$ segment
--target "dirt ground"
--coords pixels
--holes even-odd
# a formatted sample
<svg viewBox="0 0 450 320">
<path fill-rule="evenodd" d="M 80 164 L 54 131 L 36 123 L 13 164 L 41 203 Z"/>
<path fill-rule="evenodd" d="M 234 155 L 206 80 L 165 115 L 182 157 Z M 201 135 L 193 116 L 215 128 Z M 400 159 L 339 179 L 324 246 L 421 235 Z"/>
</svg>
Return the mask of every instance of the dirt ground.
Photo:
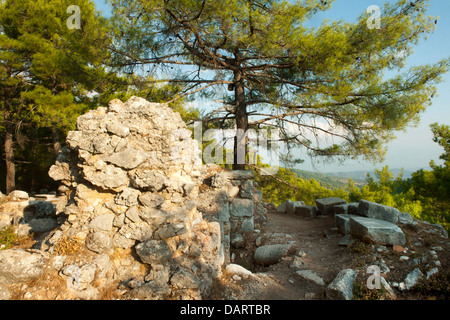
<svg viewBox="0 0 450 320">
<path fill-rule="evenodd" d="M 271 243 L 294 243 L 288 255 L 277 264 L 267 267 L 258 266 L 253 263 L 252 259 L 256 246 L 254 242 L 256 236 L 246 237 L 247 245 L 244 249 L 233 250 L 235 257 L 234 263 L 242 265 L 253 272 L 255 276 L 245 279 L 235 279 L 230 275 L 224 275 L 219 286 L 218 294 L 214 295 L 214 291 L 212 298 L 223 299 L 264 300 L 297 300 L 326 299 L 325 288 L 336 276 L 341 269 L 350 268 L 359 271 L 356 280 L 364 285 L 371 274 L 367 274 L 367 267 L 378 261 L 384 261 L 391 271 L 381 274 L 389 282 L 403 282 L 408 273 L 416 267 L 409 263 L 416 257 L 420 258 L 435 247 L 443 249 L 437 252 L 441 265 L 439 274 L 446 282 L 444 289 L 440 288 L 437 293 L 427 287 L 428 291 L 401 291 L 394 288 L 395 296 L 388 296 L 392 299 L 448 299 L 450 288 L 448 283 L 449 275 L 449 261 L 450 251 L 449 240 L 437 235 L 433 226 L 419 222 L 418 226 L 402 228 L 408 241 L 405 246 L 406 251 L 400 252 L 394 251 L 392 246 L 383 247 L 357 242 L 350 246 L 343 246 L 338 244 L 343 236 L 336 230 L 334 216 L 322 216 L 314 218 L 269 211 L 268 216 L 268 221 L 262 229 L 260 235 Z M 296 271 L 301 269 L 314 271 L 317 275 L 323 279 L 324 286 L 298 276 Z M 305 252 L 301 259 L 306 264 L 299 268 L 293 268 L 290 263 L 299 252 Z M 428 267 L 419 264 L 421 270 L 425 273 Z M 400 256 L 407 256 L 409 260 L 401 260 Z M 366 291 L 362 296 L 371 296 Z"/>
</svg>

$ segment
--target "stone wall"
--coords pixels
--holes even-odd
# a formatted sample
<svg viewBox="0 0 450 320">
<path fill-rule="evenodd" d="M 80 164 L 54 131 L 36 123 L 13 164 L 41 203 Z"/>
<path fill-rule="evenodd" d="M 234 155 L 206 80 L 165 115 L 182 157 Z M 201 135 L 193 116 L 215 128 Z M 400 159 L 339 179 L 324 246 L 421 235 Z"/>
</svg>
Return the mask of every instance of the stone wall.
<svg viewBox="0 0 450 320">
<path fill-rule="evenodd" d="M 197 142 L 191 139 L 191 134 L 178 113 L 174 113 L 167 105 L 150 103 L 140 98 L 134 97 L 125 103 L 118 100 L 110 101 L 108 108 L 101 107 L 80 117 L 77 122 L 77 130 L 69 132 L 67 139 L 68 146 L 58 158 L 57 162 L 50 170 L 49 175 L 63 185 L 60 189 L 65 195 L 57 210 L 66 216 L 66 222 L 48 238 L 47 245 L 56 244 L 60 238 L 72 238 L 81 239 L 91 255 L 90 261 L 103 261 L 103 265 L 111 266 L 103 274 L 102 281 L 106 283 L 117 281 L 130 284 L 132 297 L 147 299 L 164 299 L 168 298 L 199 299 L 207 294 L 213 278 L 219 275 L 225 259 L 224 242 L 220 236 L 228 234 L 224 227 L 229 223 L 225 220 L 227 207 L 217 216 L 204 219 L 201 211 L 196 208 L 202 205 L 202 187 L 208 175 L 208 167 L 201 165 Z M 239 192 L 248 197 L 242 190 L 247 189 L 253 197 L 253 190 L 248 189 L 251 183 L 242 181 L 241 177 L 230 181 L 243 186 Z M 221 174 L 213 177 L 212 189 L 218 187 Z M 117 259 L 124 252 L 131 252 L 125 265 L 122 258 Z M 220 204 L 222 195 L 221 189 L 213 194 Z M 254 227 L 250 216 L 246 217 L 247 228 Z M 60 267 L 68 275 L 67 266 Z"/>
<path fill-rule="evenodd" d="M 230 248 L 233 243 L 239 245 L 244 239 L 243 234 L 247 232 L 251 232 L 258 229 L 263 223 L 267 221 L 267 211 L 262 202 L 262 192 L 256 188 L 256 182 L 253 181 L 254 177 L 253 171 L 224 171 L 219 166 L 211 165 L 207 165 L 207 175 L 203 178 L 203 182 L 200 193 L 197 199 L 197 209 L 203 213 L 204 217 L 212 220 L 216 220 L 220 223 L 222 244 L 221 245 L 221 255 L 225 264 L 230 263 Z"/>
</svg>

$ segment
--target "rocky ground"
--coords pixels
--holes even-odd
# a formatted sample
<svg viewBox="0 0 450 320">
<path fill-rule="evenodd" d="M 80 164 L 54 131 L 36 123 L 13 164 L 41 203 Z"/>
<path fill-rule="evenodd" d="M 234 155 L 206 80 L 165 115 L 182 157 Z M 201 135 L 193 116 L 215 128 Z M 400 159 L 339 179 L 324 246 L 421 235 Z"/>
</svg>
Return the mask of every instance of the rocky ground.
<svg viewBox="0 0 450 320">
<path fill-rule="evenodd" d="M 340 270 L 350 268 L 358 272 L 353 289 L 353 299 L 395 299 L 400 300 L 421 299 L 449 299 L 450 285 L 450 244 L 448 239 L 444 238 L 434 226 L 420 221 L 416 226 L 406 226 L 402 228 L 408 240 L 404 247 L 382 246 L 372 245 L 357 241 L 349 246 L 338 245 L 343 236 L 337 231 L 333 216 L 320 216 L 316 218 L 304 217 L 293 214 L 279 213 L 275 211 L 268 211 L 268 222 L 259 234 L 248 235 L 245 248 L 234 249 L 235 262 L 253 271 L 253 276 L 225 274 L 217 284 L 211 299 L 288 300 L 326 299 L 326 287 L 336 276 Z M 278 243 L 293 244 L 288 254 L 277 263 L 267 267 L 255 264 L 253 256 L 257 244 L 261 245 Z M 367 274 L 367 268 L 372 265 L 380 266 L 382 276 L 390 285 L 391 291 L 383 290 L 368 290 L 366 283 L 371 274 Z M 419 268 L 424 275 L 437 266 L 438 273 L 420 281 L 407 291 L 404 287 L 406 278 L 414 269 Z"/>
<path fill-rule="evenodd" d="M 403 225 L 402 229 L 406 236 L 406 243 L 403 247 L 374 245 L 356 241 L 347 247 L 339 243 L 343 237 L 337 230 L 333 216 L 318 216 L 314 218 L 272 211 L 267 213 L 267 222 L 256 231 L 245 233 L 243 239 L 232 239 L 232 263 L 246 269 L 226 269 L 220 278 L 215 281 L 211 292 L 207 299 L 234 300 L 296 300 L 327 299 L 327 287 L 341 270 L 350 268 L 357 272 L 356 280 L 353 284 L 353 299 L 389 299 L 404 300 L 419 299 L 448 300 L 450 289 L 450 243 L 435 226 L 419 221 L 414 225 Z M 45 253 L 47 262 L 41 275 L 33 280 L 7 286 L 10 300 L 42 300 L 75 299 L 67 289 L 67 276 L 62 276 L 57 264 L 76 265 L 78 260 L 83 260 L 83 250 L 77 251 L 73 244 L 67 244 L 76 254 L 66 252 L 65 256 Z M 255 252 L 257 248 L 276 244 L 285 250 L 277 262 L 263 267 L 255 261 Z M 380 267 L 382 277 L 387 281 L 389 290 L 368 290 L 367 281 L 371 275 L 366 271 L 372 264 Z M 131 283 L 126 286 L 115 283 L 115 286 L 101 288 L 101 299 L 126 299 Z M 33 248 L 46 233 L 37 233 L 14 244 L 13 248 L 28 249 Z M 414 270 L 420 270 L 424 275 L 412 288 L 405 288 L 412 281 L 406 280 Z M 80 271 L 84 277 L 95 277 L 88 269 Z M 115 252 L 125 258 L 121 262 L 125 265 L 129 252 Z M 41 259 L 36 250 L 32 251 L 34 259 Z M 426 276 L 433 270 L 437 271 L 435 275 Z"/>
</svg>

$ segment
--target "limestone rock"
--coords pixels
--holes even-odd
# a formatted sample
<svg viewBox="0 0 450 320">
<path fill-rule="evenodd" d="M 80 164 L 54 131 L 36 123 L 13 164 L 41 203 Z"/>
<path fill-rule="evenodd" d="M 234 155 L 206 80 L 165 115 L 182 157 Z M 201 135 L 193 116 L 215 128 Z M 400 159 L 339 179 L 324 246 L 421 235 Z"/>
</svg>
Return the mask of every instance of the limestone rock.
<svg viewBox="0 0 450 320">
<path fill-rule="evenodd" d="M 348 214 L 336 214 L 335 217 L 336 226 L 341 234 L 345 235 L 350 233 L 350 218 L 354 217 L 358 217 L 357 216 Z"/>
<path fill-rule="evenodd" d="M 322 278 L 317 275 L 314 271 L 310 270 L 300 270 L 296 271 L 297 276 L 298 275 L 302 278 L 306 280 L 310 281 L 322 286 L 324 285 L 324 282 Z"/>
<path fill-rule="evenodd" d="M 201 284 L 201 280 L 186 269 L 181 269 L 173 275 L 170 281 L 170 282 L 174 288 L 179 289 L 195 289 L 199 288 Z"/>
<path fill-rule="evenodd" d="M 30 227 L 30 232 L 35 233 L 41 233 L 49 231 L 57 227 L 57 223 L 55 219 L 51 219 L 46 218 L 42 219 L 33 219 L 27 223 Z"/>
<path fill-rule="evenodd" d="M 139 287 L 132 290 L 129 294 L 130 297 L 134 299 L 147 300 L 164 300 L 169 296 L 172 291 L 170 287 L 167 283 L 159 283 L 155 281 L 151 281 L 146 283 Z"/>
<path fill-rule="evenodd" d="M 141 243 L 136 246 L 136 252 L 143 262 L 150 265 L 157 264 L 159 265 L 164 263 L 171 258 L 172 254 L 170 249 L 166 242 L 162 240 L 148 240 L 148 241 Z"/>
<path fill-rule="evenodd" d="M 44 267 L 48 260 L 48 258 L 42 251 L 37 250 L 9 249 L 0 251 L 0 284 L 12 284 L 28 282 L 38 278 L 42 273 Z"/>
<path fill-rule="evenodd" d="M 77 119 L 77 129 L 68 133 L 65 147 L 50 171 L 51 177 L 64 185 L 65 200 L 58 207 L 58 212 L 68 216 L 58 231 L 60 239 L 71 238 L 81 239 L 90 252 L 85 261 L 64 271 L 70 281 L 84 283 L 82 291 L 75 288 L 77 298 L 82 298 L 82 292 L 86 291 L 85 297 L 95 297 L 100 291 L 90 282 L 77 278 L 83 265 L 96 264 L 100 282 L 128 283 L 132 278 L 130 297 L 150 299 L 181 298 L 198 298 L 208 291 L 214 277 L 220 275 L 222 264 L 229 262 L 231 241 L 238 246 L 242 246 L 242 233 L 255 230 L 255 217 L 258 224 L 262 223 L 266 211 L 261 202 L 263 194 L 255 188 L 253 171 L 236 171 L 228 172 L 215 165 L 202 165 L 198 145 L 180 115 L 164 104 L 152 103 L 136 96 L 123 103 L 119 100 L 109 102 L 108 108 L 102 107 L 90 111 Z M 112 261 L 105 272 L 95 261 L 110 256 Z M 49 235 L 44 241 L 52 251 L 57 239 Z"/>
<path fill-rule="evenodd" d="M 139 189 L 154 191 L 161 191 L 164 187 L 166 183 L 167 179 L 165 175 L 161 173 L 156 171 L 146 170 L 138 170 L 129 173 L 132 185 L 136 188 Z"/>
<path fill-rule="evenodd" d="M 315 202 L 319 212 L 323 215 L 327 215 L 335 213 L 334 212 L 334 208 L 335 206 L 347 203 L 346 201 L 340 198 L 332 197 L 330 198 L 316 199 Z"/>
<path fill-rule="evenodd" d="M 364 200 L 360 200 L 358 208 L 358 215 L 365 217 L 376 219 L 383 220 L 394 223 L 398 223 L 399 215 L 400 213 L 398 209 L 368 201 Z"/>
<path fill-rule="evenodd" d="M 109 231 L 112 229 L 115 216 L 114 214 L 105 214 L 95 218 L 89 223 L 88 227 L 91 229 L 103 231 Z"/>
<path fill-rule="evenodd" d="M 117 153 L 113 153 L 112 155 L 104 156 L 101 159 L 106 162 L 114 165 L 123 169 L 129 170 L 133 169 L 137 167 L 141 164 L 148 159 L 149 155 L 145 152 L 136 150 L 132 148 L 129 148 L 125 150 Z"/>
<path fill-rule="evenodd" d="M 403 246 L 406 242 L 405 235 L 399 227 L 393 223 L 387 221 L 381 220 L 362 217 L 350 217 L 350 233 L 354 236 L 363 240 L 371 243 L 375 243 L 383 245 L 393 245 L 395 244 Z"/>
<path fill-rule="evenodd" d="M 253 276 L 253 273 L 245 268 L 239 265 L 235 264 L 230 264 L 226 266 L 226 269 L 227 273 L 234 275 L 236 274 L 242 276 Z"/>
<path fill-rule="evenodd" d="M 10 291 L 7 286 L 0 285 L 0 301 L 5 300 L 9 300 L 11 298 L 11 294 Z"/>
<path fill-rule="evenodd" d="M 425 277 L 423 273 L 421 272 L 419 268 L 415 268 L 413 271 L 408 274 L 404 281 L 406 290 L 410 290 L 413 287 L 419 283 L 419 281 Z"/>
<path fill-rule="evenodd" d="M 165 200 L 161 195 L 150 192 L 147 192 L 139 196 L 139 202 L 146 207 L 152 208 L 156 208 L 163 204 Z"/>
<path fill-rule="evenodd" d="M 296 208 L 300 206 L 304 206 L 305 205 L 303 201 L 295 201 L 291 202 L 288 202 L 286 205 L 286 213 L 289 214 L 295 214 L 296 212 Z"/>
<path fill-rule="evenodd" d="M 15 190 L 11 192 L 10 192 L 8 196 L 12 198 L 20 199 L 21 200 L 28 200 L 29 198 L 29 196 L 27 192 L 19 190 Z"/>
<path fill-rule="evenodd" d="M 326 294 L 326 298 L 330 300 L 351 300 L 353 296 L 353 283 L 355 279 L 357 274 L 355 270 L 349 269 L 341 270 L 331 283 L 327 287 L 325 292 Z"/>
<path fill-rule="evenodd" d="M 244 199 L 236 198 L 231 202 L 230 209 L 230 215 L 233 217 L 253 217 L 254 203 L 251 199 Z"/>
<path fill-rule="evenodd" d="M 109 235 L 103 232 L 101 232 L 95 231 L 97 232 L 90 233 L 86 238 L 86 247 L 90 250 L 96 253 L 100 254 L 105 252 L 112 248 L 112 240 Z"/>
<path fill-rule="evenodd" d="M 303 217 L 315 217 L 317 214 L 317 207 L 308 205 L 300 205 L 295 207 L 295 214 L 299 215 Z"/>
<path fill-rule="evenodd" d="M 102 188 L 106 190 L 110 190 L 115 189 L 122 187 L 128 186 L 129 182 L 126 171 L 112 165 L 106 165 L 102 170 L 98 170 L 94 167 L 88 166 L 83 166 L 83 170 L 84 178 L 88 181 L 94 185 Z"/>
<path fill-rule="evenodd" d="M 291 200 L 288 200 L 286 201 L 281 204 L 276 208 L 278 212 L 282 213 L 286 213 L 287 212 L 287 208 L 289 204 L 290 206 L 292 202 Z"/>
<path fill-rule="evenodd" d="M 266 245 L 258 247 L 255 251 L 254 257 L 255 263 L 267 266 L 278 263 L 281 259 L 283 257 L 287 255 L 289 250 L 292 246 L 289 244 L 276 244 L 272 245 Z"/>
</svg>

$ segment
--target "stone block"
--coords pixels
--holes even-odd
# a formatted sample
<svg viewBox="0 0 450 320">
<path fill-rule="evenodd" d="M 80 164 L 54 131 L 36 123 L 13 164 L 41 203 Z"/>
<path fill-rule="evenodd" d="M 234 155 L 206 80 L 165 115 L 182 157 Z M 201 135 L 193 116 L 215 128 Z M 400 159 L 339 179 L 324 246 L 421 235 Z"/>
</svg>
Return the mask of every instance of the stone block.
<svg viewBox="0 0 450 320">
<path fill-rule="evenodd" d="M 292 201 L 290 200 L 288 200 L 284 202 L 278 206 L 277 206 L 276 210 L 281 213 L 285 213 L 287 212 L 287 208 L 288 204 L 292 203 Z"/>
<path fill-rule="evenodd" d="M 225 176 L 230 180 L 245 180 L 254 179 L 254 172 L 250 170 L 233 170 L 235 171 L 230 171 L 225 173 Z"/>
<path fill-rule="evenodd" d="M 319 212 L 323 215 L 327 215 L 336 213 L 334 207 L 338 205 L 346 204 L 347 202 L 344 200 L 340 198 L 333 197 L 331 198 L 316 199 L 315 202 Z"/>
<path fill-rule="evenodd" d="M 375 243 L 383 245 L 403 245 L 407 242 L 404 234 L 400 228 L 395 224 L 387 221 L 363 217 L 351 217 L 349 225 L 350 227 L 350 233 L 354 236 L 366 242 Z"/>
<path fill-rule="evenodd" d="M 359 204 L 358 202 L 354 203 L 348 203 L 334 206 L 334 214 L 348 214 L 357 215 L 357 212 Z"/>
<path fill-rule="evenodd" d="M 255 218 L 251 217 L 249 218 L 245 218 L 241 220 L 241 224 L 240 231 L 244 232 L 248 232 L 253 231 L 255 230 L 254 219 Z"/>
<path fill-rule="evenodd" d="M 289 214 L 295 214 L 295 211 L 297 207 L 304 205 L 304 202 L 302 201 L 291 201 L 287 203 L 286 209 L 286 213 Z"/>
<path fill-rule="evenodd" d="M 358 208 L 358 215 L 365 217 L 376 219 L 383 220 L 394 223 L 398 223 L 400 213 L 398 209 L 391 207 L 372 202 L 365 200 L 360 200 Z"/>
<path fill-rule="evenodd" d="M 350 223 L 349 221 L 351 217 L 356 217 L 358 216 L 347 214 L 336 214 L 335 217 L 336 226 L 341 234 L 345 235 L 350 233 Z"/>
<path fill-rule="evenodd" d="M 254 203 L 251 199 L 244 199 L 236 198 L 231 202 L 230 207 L 230 215 L 233 217 L 253 217 Z"/>
<path fill-rule="evenodd" d="M 308 205 L 300 205 L 296 207 L 295 208 L 295 214 L 305 217 L 315 217 L 317 214 L 317 207 Z"/>
</svg>

